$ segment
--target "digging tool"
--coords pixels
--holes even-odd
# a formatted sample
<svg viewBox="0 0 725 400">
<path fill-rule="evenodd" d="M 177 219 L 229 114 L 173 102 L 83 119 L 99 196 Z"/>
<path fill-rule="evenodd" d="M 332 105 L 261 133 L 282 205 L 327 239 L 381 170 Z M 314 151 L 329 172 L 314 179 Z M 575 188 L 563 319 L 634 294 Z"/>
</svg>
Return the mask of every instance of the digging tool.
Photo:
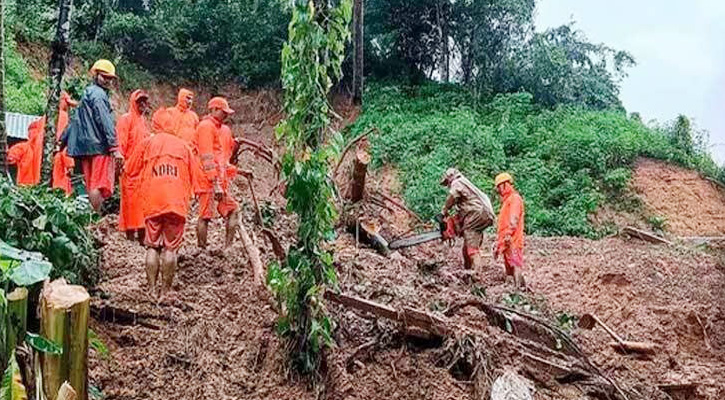
<svg viewBox="0 0 725 400">
<path fill-rule="evenodd" d="M 625 341 L 603 322 L 598 317 L 593 314 L 584 314 L 579 320 L 578 325 L 580 328 L 590 330 L 598 323 L 616 342 L 609 345 L 616 350 L 626 353 L 655 354 L 657 347 L 654 343 L 631 341 Z"/>
<path fill-rule="evenodd" d="M 456 233 L 455 224 L 455 217 L 443 217 L 442 215 L 438 215 L 436 219 L 439 225 L 437 230 L 415 235 L 400 239 L 395 240 L 390 243 L 388 247 L 392 250 L 414 246 L 438 239 L 449 240 L 454 238 Z"/>
</svg>

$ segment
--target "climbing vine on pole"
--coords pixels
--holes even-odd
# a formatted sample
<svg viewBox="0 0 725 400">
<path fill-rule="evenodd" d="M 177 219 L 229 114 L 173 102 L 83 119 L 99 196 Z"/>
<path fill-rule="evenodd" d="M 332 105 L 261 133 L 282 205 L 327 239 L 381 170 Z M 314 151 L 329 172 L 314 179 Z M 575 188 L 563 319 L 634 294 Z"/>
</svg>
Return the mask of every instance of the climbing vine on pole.
<svg viewBox="0 0 725 400">
<path fill-rule="evenodd" d="M 320 366 L 322 352 L 333 345 L 331 336 L 334 324 L 327 313 L 322 297 L 325 286 L 338 284 L 328 241 L 332 236 L 337 213 L 334 203 L 335 189 L 330 173 L 330 164 L 339 152 L 341 136 L 330 128 L 328 94 L 334 82 L 340 80 L 345 47 L 350 38 L 349 25 L 352 12 L 352 0 L 341 0 L 334 4 L 326 0 L 291 0 L 292 16 L 288 31 L 288 39 L 282 50 L 282 81 L 284 92 L 284 109 L 286 117 L 277 128 L 277 138 L 284 141 L 286 148 L 282 163 L 284 177 L 287 182 L 286 194 L 288 209 L 298 216 L 297 243 L 290 248 L 285 262 L 270 265 L 267 280 L 280 305 L 278 332 L 289 339 L 290 363 L 302 374 L 315 374 Z"/>
</svg>

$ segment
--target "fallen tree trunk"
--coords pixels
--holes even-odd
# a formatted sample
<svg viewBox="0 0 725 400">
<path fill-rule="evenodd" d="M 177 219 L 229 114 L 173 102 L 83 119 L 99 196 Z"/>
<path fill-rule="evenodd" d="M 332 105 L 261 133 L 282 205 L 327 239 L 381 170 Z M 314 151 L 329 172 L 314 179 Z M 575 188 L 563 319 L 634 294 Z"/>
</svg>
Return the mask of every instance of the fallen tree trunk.
<svg viewBox="0 0 725 400">
<path fill-rule="evenodd" d="M 80 398 L 84 399 L 88 398 L 87 385 L 88 347 L 88 322 L 90 310 L 90 297 L 85 289 L 81 286 L 67 284 L 64 278 L 45 284 L 41 296 L 41 334 L 53 342 L 62 346 L 63 351 L 61 355 L 42 353 L 41 358 L 43 381 L 43 389 L 49 400 L 56 400 L 59 391 L 64 382 L 68 381 Z"/>
<path fill-rule="evenodd" d="M 368 300 L 342 294 L 337 294 L 329 291 L 325 293 L 325 297 L 329 300 L 351 308 L 370 313 L 428 331 L 437 336 L 448 336 L 451 332 L 448 322 L 445 319 L 426 312 L 416 310 L 409 308 L 403 308 L 403 310 L 397 310 L 389 306 L 378 303 Z"/>
<path fill-rule="evenodd" d="M 157 330 L 161 329 L 160 325 L 150 322 L 149 319 L 160 319 L 165 320 L 169 319 L 162 316 L 155 316 L 146 314 L 138 313 L 132 310 L 123 309 L 110 305 L 105 304 L 103 305 L 91 305 L 90 310 L 92 315 L 96 320 L 125 325 L 139 325 L 150 329 Z"/>
<path fill-rule="evenodd" d="M 365 191 L 365 187 L 368 165 L 371 161 L 371 157 L 368 151 L 369 144 L 366 140 L 362 140 L 358 143 L 353 166 L 352 181 L 350 191 L 350 200 L 355 203 L 363 199 Z"/>
<path fill-rule="evenodd" d="M 624 227 L 624 233 L 629 235 L 651 243 L 662 244 L 673 245 L 673 243 L 661 237 L 645 231 L 637 229 L 630 226 Z"/>
<path fill-rule="evenodd" d="M 244 248 L 253 270 L 254 283 L 259 286 L 263 286 L 263 277 L 264 271 L 260 256 L 259 250 L 256 246 L 245 227 L 240 222 L 239 226 L 239 230 Z"/>
<path fill-rule="evenodd" d="M 466 306 L 475 306 L 484 311 L 490 323 L 510 333 L 505 340 L 511 340 L 519 350 L 519 354 L 538 363 L 547 365 L 557 370 L 556 378 L 566 383 L 578 383 L 587 387 L 587 391 L 600 398 L 629 400 L 628 396 L 615 382 L 604 375 L 570 339 L 564 335 L 553 343 L 549 337 L 538 340 L 534 335 L 538 332 L 557 329 L 533 316 L 516 318 L 516 315 L 527 315 L 517 311 L 473 300 L 468 300 L 449 309 L 446 316 Z M 328 291 L 324 295 L 326 299 L 344 306 L 402 323 L 405 329 L 412 327 L 422 329 L 437 337 L 458 337 L 462 333 L 486 336 L 486 333 L 464 325 L 459 325 L 445 318 L 422 311 L 406 308 L 399 310 L 393 307 L 368 300 Z M 553 361 L 526 353 L 531 350 L 535 350 L 554 359 Z M 558 364 L 566 360 L 567 366 Z M 533 329 L 532 325 L 542 325 Z"/>
</svg>

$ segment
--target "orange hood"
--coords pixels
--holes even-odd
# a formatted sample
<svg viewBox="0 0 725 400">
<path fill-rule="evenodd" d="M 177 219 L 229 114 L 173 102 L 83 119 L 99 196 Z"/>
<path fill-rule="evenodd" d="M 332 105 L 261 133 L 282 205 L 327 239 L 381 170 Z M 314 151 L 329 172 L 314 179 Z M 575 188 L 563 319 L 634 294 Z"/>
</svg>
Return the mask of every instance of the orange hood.
<svg viewBox="0 0 725 400">
<path fill-rule="evenodd" d="M 173 134 L 173 122 L 171 116 L 168 111 L 164 108 L 160 108 L 153 114 L 152 119 L 152 129 L 154 133 L 168 133 Z"/>
<path fill-rule="evenodd" d="M 131 93 L 129 100 L 129 111 L 133 117 L 137 117 L 141 116 L 141 112 L 138 106 L 138 100 L 143 97 L 148 98 L 148 94 L 144 91 L 139 88 Z"/>
<path fill-rule="evenodd" d="M 193 92 L 187 89 L 182 89 L 179 90 L 179 91 L 177 99 L 177 105 L 176 105 L 181 111 L 185 111 L 189 109 L 189 105 L 187 99 L 188 96 L 193 96 L 194 94 Z"/>
</svg>

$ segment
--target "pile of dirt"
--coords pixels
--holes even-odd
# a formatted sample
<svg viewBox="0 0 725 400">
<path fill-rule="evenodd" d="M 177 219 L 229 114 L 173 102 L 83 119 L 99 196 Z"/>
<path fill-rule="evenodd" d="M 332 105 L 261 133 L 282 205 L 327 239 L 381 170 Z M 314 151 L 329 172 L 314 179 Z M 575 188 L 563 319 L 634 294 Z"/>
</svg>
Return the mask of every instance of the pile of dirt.
<svg viewBox="0 0 725 400">
<path fill-rule="evenodd" d="M 636 165 L 633 181 L 635 189 L 644 202 L 648 213 L 654 216 L 664 217 L 666 221 L 665 227 L 667 231 L 679 236 L 725 236 L 725 191 L 713 182 L 705 179 L 695 171 L 689 170 L 659 161 L 648 159 L 642 159 Z"/>
</svg>

